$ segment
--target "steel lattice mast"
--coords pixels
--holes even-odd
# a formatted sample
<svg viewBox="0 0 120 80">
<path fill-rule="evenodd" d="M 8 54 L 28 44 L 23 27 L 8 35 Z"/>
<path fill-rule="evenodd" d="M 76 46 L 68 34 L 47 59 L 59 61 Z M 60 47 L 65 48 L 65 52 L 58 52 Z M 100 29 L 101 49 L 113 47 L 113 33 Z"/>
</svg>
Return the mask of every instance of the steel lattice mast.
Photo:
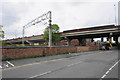
<svg viewBox="0 0 120 80">
<path fill-rule="evenodd" d="M 47 46 L 51 47 L 52 45 L 52 35 L 51 30 L 52 32 L 51 28 L 52 30 L 51 25 L 51 21 L 52 23 L 51 17 L 52 19 L 51 14 L 52 16 L 51 11 L 48 11 L 48 12 L 42 15 L 35 19 L 23 26 L 22 37 L 22 43 L 24 47 L 24 39 L 25 29 L 32 26 L 33 25 L 35 25 L 42 22 L 43 21 L 49 19 L 49 28 L 50 26 L 49 31 L 49 45 Z"/>
</svg>

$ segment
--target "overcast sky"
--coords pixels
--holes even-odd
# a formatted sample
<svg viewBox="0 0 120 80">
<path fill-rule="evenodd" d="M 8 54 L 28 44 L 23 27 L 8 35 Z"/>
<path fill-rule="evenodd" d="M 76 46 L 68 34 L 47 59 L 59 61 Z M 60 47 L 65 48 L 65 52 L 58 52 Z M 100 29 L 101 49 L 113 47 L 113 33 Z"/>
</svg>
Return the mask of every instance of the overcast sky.
<svg viewBox="0 0 120 80">
<path fill-rule="evenodd" d="M 60 31 L 75 29 L 90 27 L 92 27 L 102 25 L 108 25 L 115 24 L 115 14 L 116 16 L 116 21 L 118 17 L 118 7 L 117 2 L 120 0 L 2 0 L 0 3 L 0 7 L 2 12 L 0 12 L 0 24 L 4 26 L 5 35 L 5 39 L 20 37 L 22 36 L 22 27 L 29 22 L 34 19 L 43 14 L 49 12 L 47 11 L 52 11 L 52 24 L 58 24 L 60 28 Z M 48 24 L 44 25 L 45 21 L 41 23 L 30 27 L 25 30 L 25 36 L 39 35 L 42 34 L 46 26 L 49 26 L 47 25 Z M 117 24 L 118 24 L 117 20 L 116 23 Z"/>
</svg>

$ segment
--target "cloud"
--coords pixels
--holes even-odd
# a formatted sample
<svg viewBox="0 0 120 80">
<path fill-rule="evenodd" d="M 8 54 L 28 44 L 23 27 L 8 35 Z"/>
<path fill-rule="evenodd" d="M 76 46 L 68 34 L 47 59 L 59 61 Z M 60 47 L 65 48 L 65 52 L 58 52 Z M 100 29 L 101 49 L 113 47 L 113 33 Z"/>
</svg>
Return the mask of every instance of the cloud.
<svg viewBox="0 0 120 80">
<path fill-rule="evenodd" d="M 22 37 L 22 30 L 23 26 L 32 20 L 45 13 L 49 11 L 52 11 L 52 23 L 54 24 L 58 24 L 60 27 L 61 31 L 67 30 L 80 28 L 92 26 L 99 25 L 109 24 L 113 24 L 115 20 L 114 19 L 114 7 L 113 5 L 117 3 L 111 2 L 94 2 L 95 1 L 93 0 L 82 0 L 78 1 L 74 0 L 68 1 L 69 0 L 63 1 L 52 1 L 50 2 L 46 0 L 45 1 L 43 0 L 35 1 L 37 0 L 17 0 L 13 1 L 9 0 L 4 0 L 3 5 L 3 25 L 5 25 L 4 30 L 5 30 L 6 38 L 12 38 L 17 36 L 18 37 Z M 44 25 L 44 23 L 41 23 L 26 29 L 25 32 L 25 36 L 35 35 L 39 35 L 39 34 L 43 33 L 45 27 L 49 25 Z M 92 1 L 94 1 L 93 2 L 89 2 Z"/>
<path fill-rule="evenodd" d="M 17 3 L 7 2 L 3 2 L 3 6 L 2 10 L 3 16 L 3 25 L 9 26 L 13 24 L 13 23 L 17 23 L 20 19 L 20 14 L 25 13 L 23 12 L 27 11 L 27 5 L 24 4 L 26 3 Z"/>
<path fill-rule="evenodd" d="M 66 14 L 64 14 L 59 18 L 57 19 L 61 19 L 61 18 L 65 20 L 61 21 L 65 23 L 60 25 L 65 26 L 61 28 L 63 29 L 61 30 L 78 28 L 85 27 L 90 26 L 88 27 L 92 26 L 104 24 L 113 24 L 114 22 L 114 8 L 113 4 L 115 3 L 93 3 L 89 2 L 91 3 L 86 3 L 85 5 L 85 2 L 83 6 L 80 1 L 79 4 L 78 2 L 76 6 L 74 2 L 74 6 L 72 3 L 71 5 L 72 1 L 71 3 L 66 3 L 64 7 L 65 13 Z M 56 16 L 58 16 L 57 14 Z"/>
<path fill-rule="evenodd" d="M 119 5 L 118 8 L 118 15 L 119 13 L 118 18 L 118 23 L 120 26 L 120 2 L 117 4 Z"/>
</svg>

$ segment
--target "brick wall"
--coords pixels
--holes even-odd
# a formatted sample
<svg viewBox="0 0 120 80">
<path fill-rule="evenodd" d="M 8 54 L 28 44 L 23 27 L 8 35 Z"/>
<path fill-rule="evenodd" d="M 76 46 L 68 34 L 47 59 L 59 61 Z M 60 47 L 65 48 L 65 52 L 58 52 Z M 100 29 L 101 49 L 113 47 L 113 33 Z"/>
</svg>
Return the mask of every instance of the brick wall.
<svg viewBox="0 0 120 80">
<path fill-rule="evenodd" d="M 26 57 L 33 56 L 41 56 L 42 54 L 42 52 L 43 48 L 6 48 L 2 49 L 2 59 L 13 58 L 11 59 L 18 58 Z"/>
<path fill-rule="evenodd" d="M 77 47 L 77 52 L 82 52 L 89 51 L 89 47 L 85 46 L 80 46 L 82 47 Z"/>
<path fill-rule="evenodd" d="M 79 41 L 76 39 L 74 39 L 70 41 L 70 45 L 79 45 Z"/>
<path fill-rule="evenodd" d="M 15 58 L 29 57 L 32 56 L 41 56 L 45 53 L 47 55 L 56 54 L 68 52 L 83 52 L 98 49 L 96 47 L 92 47 L 82 46 L 75 46 L 77 47 L 73 46 L 71 46 L 67 47 L 69 46 L 65 46 L 63 47 L 50 47 L 52 48 L 46 47 L 18 47 L 6 48 L 2 48 L 2 55 L 1 55 L 3 60 L 10 58 L 14 59 Z"/>
</svg>

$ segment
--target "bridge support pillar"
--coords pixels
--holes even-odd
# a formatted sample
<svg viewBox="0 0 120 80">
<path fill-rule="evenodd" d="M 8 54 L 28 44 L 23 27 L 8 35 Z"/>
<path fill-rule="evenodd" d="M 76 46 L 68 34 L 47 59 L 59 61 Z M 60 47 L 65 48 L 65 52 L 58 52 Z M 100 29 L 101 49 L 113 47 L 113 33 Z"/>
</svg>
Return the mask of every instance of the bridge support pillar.
<svg viewBox="0 0 120 80">
<path fill-rule="evenodd" d="M 90 39 L 86 39 L 86 42 L 91 42 L 93 40 L 89 38 Z"/>
<path fill-rule="evenodd" d="M 68 45 L 71 45 L 71 41 L 72 40 L 68 39 Z"/>
<path fill-rule="evenodd" d="M 110 37 L 109 42 L 112 42 L 112 37 Z"/>
<path fill-rule="evenodd" d="M 85 40 L 88 42 L 94 42 L 94 38 L 90 38 Z"/>
<path fill-rule="evenodd" d="M 112 41 L 112 37 L 107 37 L 107 41 L 111 42 Z"/>
<path fill-rule="evenodd" d="M 107 41 L 109 41 L 109 37 L 107 37 Z"/>
<path fill-rule="evenodd" d="M 101 42 L 104 42 L 104 38 L 102 36 L 101 38 Z"/>
<path fill-rule="evenodd" d="M 94 42 L 94 38 L 93 39 L 92 37 L 91 42 Z"/>
<path fill-rule="evenodd" d="M 80 45 L 84 44 L 82 42 L 82 38 L 79 38 L 78 41 L 79 41 L 79 45 Z"/>
<path fill-rule="evenodd" d="M 118 37 L 113 37 L 114 40 L 117 45 L 118 43 Z"/>
<path fill-rule="evenodd" d="M 109 42 L 112 42 L 112 37 L 113 33 L 110 33 L 109 36 Z"/>
<path fill-rule="evenodd" d="M 68 42 L 68 45 L 71 45 L 71 40 L 73 39 L 69 38 L 66 38 Z"/>
</svg>

